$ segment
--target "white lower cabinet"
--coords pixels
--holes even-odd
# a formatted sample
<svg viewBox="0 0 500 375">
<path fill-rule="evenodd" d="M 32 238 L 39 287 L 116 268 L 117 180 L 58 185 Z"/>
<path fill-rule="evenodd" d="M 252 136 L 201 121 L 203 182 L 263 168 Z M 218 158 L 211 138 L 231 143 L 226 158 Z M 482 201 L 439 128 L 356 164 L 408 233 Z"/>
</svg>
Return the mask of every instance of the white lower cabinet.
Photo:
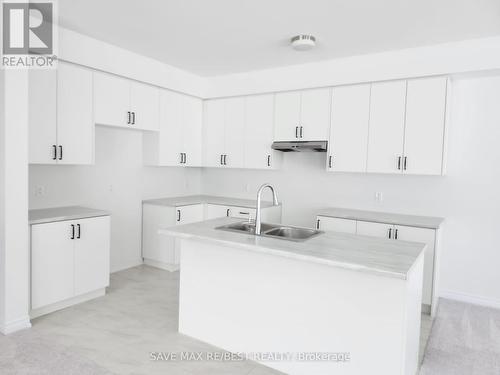
<svg viewBox="0 0 500 375">
<path fill-rule="evenodd" d="M 146 203 L 143 206 L 142 254 L 145 264 L 171 271 L 175 271 L 179 269 L 179 256 L 180 250 L 179 241 L 170 236 L 158 233 L 158 229 L 224 217 L 228 217 L 239 218 L 243 220 L 255 220 L 256 209 L 247 207 L 204 203 L 177 207 L 157 205 Z M 281 205 L 277 206 L 263 207 L 261 215 L 263 222 L 274 223 L 281 223 Z"/>
<path fill-rule="evenodd" d="M 357 224 L 356 220 L 345 219 L 339 218 L 334 218 L 322 216 L 318 216 L 316 223 L 316 229 L 328 231 L 331 231 L 347 233 L 356 234 Z"/>
<path fill-rule="evenodd" d="M 424 256 L 424 272 L 422 298 L 422 304 L 430 306 L 433 304 L 434 295 L 434 268 L 436 247 L 437 229 L 415 227 L 382 223 L 351 219 L 335 218 L 323 216 L 317 216 L 316 227 L 321 230 L 334 231 L 389 239 L 423 243 L 427 245 Z"/>
<path fill-rule="evenodd" d="M 31 225 L 31 301 L 32 317 L 38 316 L 71 305 L 71 299 L 93 292 L 102 290 L 109 285 L 110 233 L 110 216 L 98 217 Z"/>
</svg>

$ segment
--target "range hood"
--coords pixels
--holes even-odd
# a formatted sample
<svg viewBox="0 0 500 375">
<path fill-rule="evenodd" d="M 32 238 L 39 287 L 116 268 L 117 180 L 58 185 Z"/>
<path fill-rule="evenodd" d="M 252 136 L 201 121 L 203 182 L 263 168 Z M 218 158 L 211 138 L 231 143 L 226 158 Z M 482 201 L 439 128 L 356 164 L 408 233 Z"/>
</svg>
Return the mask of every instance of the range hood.
<svg viewBox="0 0 500 375">
<path fill-rule="evenodd" d="M 327 152 L 327 147 L 328 141 L 280 141 L 278 142 L 273 142 L 272 149 L 279 151 L 286 152 Z"/>
</svg>

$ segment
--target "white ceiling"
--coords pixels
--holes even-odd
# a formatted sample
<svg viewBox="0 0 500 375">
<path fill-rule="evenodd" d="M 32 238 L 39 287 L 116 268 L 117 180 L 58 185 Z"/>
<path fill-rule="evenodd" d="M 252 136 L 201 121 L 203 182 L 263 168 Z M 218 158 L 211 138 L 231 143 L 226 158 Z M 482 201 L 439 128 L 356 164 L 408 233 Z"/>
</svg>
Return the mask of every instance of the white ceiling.
<svg viewBox="0 0 500 375">
<path fill-rule="evenodd" d="M 309 62 L 341 57 L 496 35 L 500 35 L 500 0 L 266 0 L 59 0 L 59 19 L 62 26 L 191 72 L 203 76 L 212 76 Z M 288 46 L 288 38 L 299 33 L 311 33 L 317 37 L 318 42 L 316 50 L 305 52 L 296 52 Z"/>
</svg>

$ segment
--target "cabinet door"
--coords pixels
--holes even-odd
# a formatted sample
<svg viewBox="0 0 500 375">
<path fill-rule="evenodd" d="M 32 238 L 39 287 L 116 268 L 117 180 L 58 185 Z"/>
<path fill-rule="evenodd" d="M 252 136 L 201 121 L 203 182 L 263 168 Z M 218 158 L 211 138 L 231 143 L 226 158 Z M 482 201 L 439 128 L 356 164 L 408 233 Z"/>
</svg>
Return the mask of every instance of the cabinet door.
<svg viewBox="0 0 500 375">
<path fill-rule="evenodd" d="M 329 145 L 328 170 L 334 171 L 351 172 L 365 172 L 368 148 L 368 130 L 370 98 L 370 85 L 357 85 L 355 86 L 346 86 L 338 87 L 333 89 L 332 100 L 331 123 Z"/>
<path fill-rule="evenodd" d="M 245 167 L 257 169 L 271 169 L 273 165 L 274 154 L 271 147 L 273 141 L 274 127 L 274 95 L 259 95 L 257 96 L 250 96 L 246 98 L 246 115 L 244 147 L 245 155 Z"/>
<path fill-rule="evenodd" d="M 435 230 L 431 229 L 402 226 L 395 226 L 397 233 L 397 239 L 399 240 L 425 243 L 427 247 L 424 254 L 424 275 L 423 280 L 422 303 L 430 305 L 432 302 L 434 263 L 435 239 Z"/>
<path fill-rule="evenodd" d="M 34 69 L 29 71 L 29 163 L 34 164 L 52 164 L 56 163 L 54 146 L 57 145 L 56 122 L 57 124 L 56 113 L 57 70 Z"/>
<path fill-rule="evenodd" d="M 385 238 L 393 238 L 394 234 L 394 226 L 389 224 L 371 222 L 361 221 L 357 220 L 357 235 L 364 235 Z"/>
<path fill-rule="evenodd" d="M 130 127 L 128 113 L 130 110 L 130 82 L 123 78 L 104 73 L 94 72 L 94 105 L 95 115 L 94 120 L 96 124 L 124 127 Z"/>
<path fill-rule="evenodd" d="M 300 123 L 299 136 L 301 141 L 312 141 L 327 140 L 330 126 L 331 98 L 331 88 L 323 88 L 321 89 L 306 90 L 301 92 L 301 108 Z"/>
<path fill-rule="evenodd" d="M 183 151 L 185 154 L 185 166 L 202 166 L 202 132 L 203 110 L 202 100 L 191 96 L 183 96 L 182 103 L 182 133 L 183 139 L 182 143 Z"/>
<path fill-rule="evenodd" d="M 159 126 L 159 88 L 150 85 L 134 82 L 130 82 L 130 111 L 132 111 L 132 127 L 144 130 L 158 130 Z"/>
<path fill-rule="evenodd" d="M 245 125 L 245 98 L 241 97 L 235 98 L 225 99 L 225 136 L 224 155 L 225 153 L 224 165 L 228 167 L 241 168 L 244 166 L 244 147 Z"/>
<path fill-rule="evenodd" d="M 444 139 L 447 81 L 446 77 L 432 78 L 416 79 L 408 81 L 406 108 L 406 118 L 404 152 L 404 173 L 411 174 L 442 175 Z"/>
<path fill-rule="evenodd" d="M 298 129 L 300 125 L 301 94 L 298 90 L 293 92 L 275 93 L 275 127 L 274 140 L 279 141 L 289 141 L 298 139 L 299 137 Z"/>
<path fill-rule="evenodd" d="M 180 225 L 203 221 L 204 215 L 203 208 L 203 204 L 198 204 L 194 205 L 190 205 L 186 206 L 176 207 L 176 224 Z"/>
<path fill-rule="evenodd" d="M 171 207 L 143 204 L 143 210 L 142 223 L 143 227 L 142 232 L 142 254 L 143 258 L 167 264 L 175 264 L 175 254 L 176 242 L 174 237 L 169 236 L 157 233 L 161 227 L 166 227 L 175 226 L 175 221 L 174 214 L 175 210 Z"/>
<path fill-rule="evenodd" d="M 356 234 L 356 220 L 337 218 L 318 216 L 316 225 L 317 229 L 328 231 L 332 231 L 345 233 Z"/>
<path fill-rule="evenodd" d="M 209 204 L 207 204 L 206 209 L 206 219 L 208 220 L 216 218 L 225 217 L 229 217 L 230 215 L 230 207 L 228 206 Z"/>
<path fill-rule="evenodd" d="M 62 155 L 59 154 L 58 164 L 94 164 L 94 131 L 95 127 L 93 121 L 93 96 L 92 71 L 75 65 L 61 63 L 58 65 L 57 100 L 57 143 L 62 149 Z"/>
<path fill-rule="evenodd" d="M 403 153 L 404 125 L 405 113 L 406 81 L 390 81 L 392 82 L 373 83 L 371 89 L 369 133 L 367 169 L 368 172 L 381 173 L 402 173 L 401 160 Z"/>
<path fill-rule="evenodd" d="M 213 100 L 209 100 L 205 101 L 204 106 L 205 125 L 204 130 L 204 165 L 210 167 L 222 167 L 222 155 L 224 154 L 225 120 L 225 105 L 223 99 L 217 99 Z"/>
<path fill-rule="evenodd" d="M 181 165 L 181 158 L 183 133 L 182 124 L 182 95 L 166 90 L 161 90 L 160 95 L 160 129 L 159 134 L 153 133 L 144 134 L 145 139 L 149 137 L 154 138 L 158 138 L 158 152 L 160 165 L 175 166 Z"/>
<path fill-rule="evenodd" d="M 75 221 L 77 226 L 75 244 L 74 279 L 75 291 L 75 295 L 80 295 L 100 289 L 109 286 L 110 262 L 110 217 L 107 216 L 93 218 L 83 219 Z"/>
<path fill-rule="evenodd" d="M 60 222 L 32 225 L 31 230 L 31 308 L 35 309 L 68 299 L 74 296 L 74 240 L 71 239 L 72 235 L 72 225 L 77 224 L 72 221 L 62 221 Z"/>
</svg>

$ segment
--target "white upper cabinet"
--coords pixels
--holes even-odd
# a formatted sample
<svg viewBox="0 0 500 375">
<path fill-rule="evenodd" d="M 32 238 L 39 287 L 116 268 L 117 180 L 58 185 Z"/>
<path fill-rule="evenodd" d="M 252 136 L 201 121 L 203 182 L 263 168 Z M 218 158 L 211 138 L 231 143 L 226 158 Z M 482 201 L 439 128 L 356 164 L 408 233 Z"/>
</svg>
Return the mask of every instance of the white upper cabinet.
<svg viewBox="0 0 500 375">
<path fill-rule="evenodd" d="M 367 171 L 375 173 L 401 173 L 402 169 L 403 146 L 405 114 L 406 81 L 392 81 L 388 82 L 373 83 L 371 89 L 370 112 L 368 154 Z"/>
<path fill-rule="evenodd" d="M 34 69 L 29 71 L 29 111 L 28 115 L 29 119 L 29 163 L 34 164 L 51 164 L 56 163 L 57 157 L 57 131 L 56 127 L 57 107 L 57 70 L 50 70 Z"/>
<path fill-rule="evenodd" d="M 276 167 L 277 158 L 276 153 L 271 149 L 274 133 L 274 95 L 271 94 L 267 95 L 260 95 L 250 96 L 246 98 L 246 118 L 244 144 L 245 164 L 245 168 L 264 169 L 271 169 Z"/>
<path fill-rule="evenodd" d="M 225 103 L 223 99 L 205 100 L 204 107 L 204 114 L 205 118 L 204 131 L 204 165 L 210 167 L 219 167 L 223 166 L 223 161 L 225 138 Z"/>
<path fill-rule="evenodd" d="M 134 127 L 144 130 L 158 130 L 159 126 L 159 89 L 153 86 L 132 81 L 130 81 L 130 110 L 132 113 L 132 123 Z"/>
<path fill-rule="evenodd" d="M 324 140 L 328 139 L 328 131 L 330 123 L 330 101 L 331 92 L 330 88 L 316 89 L 292 92 L 278 93 L 275 96 L 275 135 L 274 139 L 277 141 L 292 141 L 290 140 L 313 141 Z"/>
<path fill-rule="evenodd" d="M 159 127 L 159 89 L 155 87 L 105 73 L 98 72 L 94 72 L 94 86 L 95 124 L 123 127 L 144 130 L 157 130 Z"/>
<path fill-rule="evenodd" d="M 160 126 L 158 132 L 145 132 L 143 135 L 143 144 L 144 162 L 146 165 L 169 166 L 201 166 L 202 112 L 202 103 L 201 99 L 196 98 L 166 90 L 160 90 L 160 101 L 159 122 Z"/>
<path fill-rule="evenodd" d="M 94 160 L 94 135 L 92 89 L 92 72 L 85 68 L 63 62 L 59 62 L 57 70 L 34 70 L 29 72 L 29 162 L 33 164 L 92 164 Z"/>
<path fill-rule="evenodd" d="M 245 98 L 242 97 L 225 99 L 225 118 L 224 153 L 223 162 L 224 166 L 236 168 L 242 168 L 244 164 L 244 146 L 245 124 Z"/>
<path fill-rule="evenodd" d="M 369 110 L 370 108 L 370 84 L 365 85 L 343 86 L 333 88 L 332 98 L 331 121 L 330 135 L 328 148 L 327 169 L 331 171 L 352 172 L 366 172 L 368 140 Z"/>
<path fill-rule="evenodd" d="M 406 117 L 403 166 L 404 173 L 409 174 L 442 175 L 443 171 L 443 160 L 445 125 L 447 81 L 446 77 L 427 78 L 408 80 L 406 107 Z"/>
</svg>

